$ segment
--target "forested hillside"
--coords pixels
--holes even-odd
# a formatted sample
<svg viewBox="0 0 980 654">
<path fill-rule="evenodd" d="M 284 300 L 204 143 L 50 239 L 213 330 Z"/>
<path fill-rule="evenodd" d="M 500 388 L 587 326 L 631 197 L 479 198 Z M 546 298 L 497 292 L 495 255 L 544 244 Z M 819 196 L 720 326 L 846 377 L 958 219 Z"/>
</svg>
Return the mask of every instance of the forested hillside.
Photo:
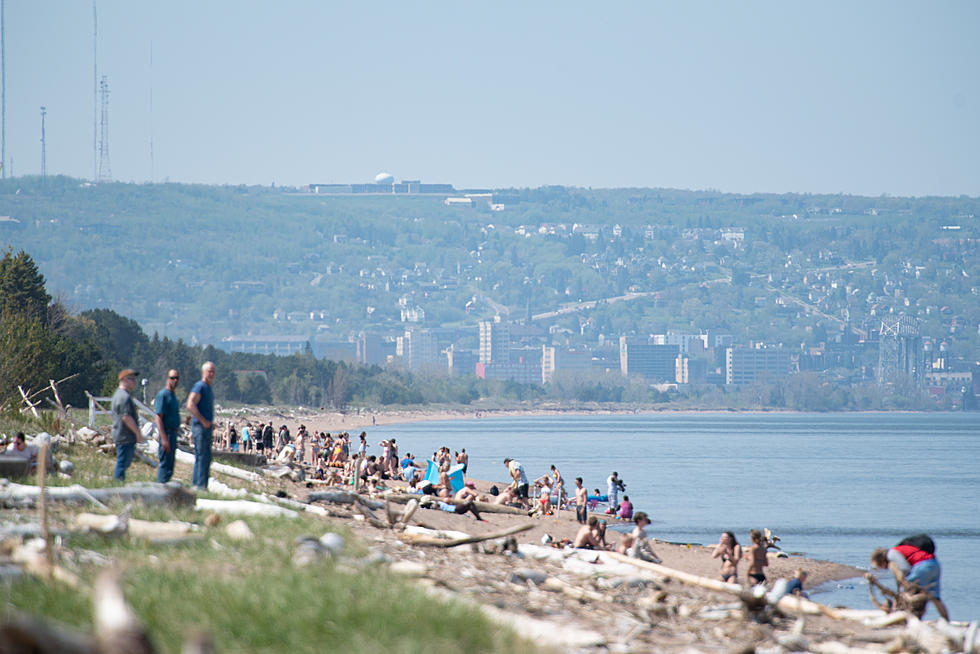
<svg viewBox="0 0 980 654">
<path fill-rule="evenodd" d="M 345 340 L 365 329 L 394 335 L 413 319 L 423 325 L 458 328 L 462 345 L 475 345 L 477 320 L 503 312 L 585 340 L 677 330 L 725 329 L 741 340 L 764 340 L 798 348 L 847 330 L 874 332 L 884 314 L 906 313 L 922 320 L 922 334 L 946 346 L 955 359 L 970 362 L 980 358 L 977 330 L 980 318 L 977 198 L 908 198 L 807 195 L 741 195 L 656 189 L 595 190 L 559 187 L 500 191 L 489 202 L 476 197 L 472 207 L 446 206 L 443 196 L 321 196 L 292 189 L 117 183 L 93 186 L 74 178 L 8 178 L 0 187 L 0 244 L 28 251 L 44 275 L 50 293 L 74 311 L 108 307 L 138 322 L 147 333 L 209 345 L 233 334 L 285 334 Z M 571 302 L 608 299 L 626 294 L 634 298 L 557 316 L 546 315 Z"/>
</svg>

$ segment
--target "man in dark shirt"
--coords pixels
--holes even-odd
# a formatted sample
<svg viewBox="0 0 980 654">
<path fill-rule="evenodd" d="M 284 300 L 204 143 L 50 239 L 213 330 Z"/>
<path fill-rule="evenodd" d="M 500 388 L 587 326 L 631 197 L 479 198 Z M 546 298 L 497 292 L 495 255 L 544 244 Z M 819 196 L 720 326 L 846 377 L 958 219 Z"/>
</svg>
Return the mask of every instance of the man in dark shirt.
<svg viewBox="0 0 980 654">
<path fill-rule="evenodd" d="M 136 378 L 139 373 L 131 369 L 124 369 L 118 374 L 119 386 L 113 395 L 111 401 L 111 412 L 113 420 L 112 434 L 116 449 L 117 459 L 114 474 L 114 478 L 121 481 L 125 481 L 125 473 L 134 458 L 136 445 L 140 438 L 137 409 L 131 395 L 136 386 Z"/>
<path fill-rule="evenodd" d="M 180 427 L 180 404 L 175 392 L 177 386 L 179 382 L 179 371 L 171 369 L 168 373 L 164 389 L 160 390 L 156 396 L 154 404 L 155 419 L 159 437 L 157 483 L 166 483 L 172 478 L 174 467 L 175 455 Z"/>
<path fill-rule="evenodd" d="M 202 365 L 202 379 L 195 383 L 188 397 L 187 408 L 192 415 L 191 426 L 195 449 L 195 460 L 192 478 L 192 485 L 199 490 L 206 490 L 208 484 L 210 467 L 212 458 L 214 405 L 212 386 L 216 372 L 215 365 L 209 361 Z"/>
</svg>

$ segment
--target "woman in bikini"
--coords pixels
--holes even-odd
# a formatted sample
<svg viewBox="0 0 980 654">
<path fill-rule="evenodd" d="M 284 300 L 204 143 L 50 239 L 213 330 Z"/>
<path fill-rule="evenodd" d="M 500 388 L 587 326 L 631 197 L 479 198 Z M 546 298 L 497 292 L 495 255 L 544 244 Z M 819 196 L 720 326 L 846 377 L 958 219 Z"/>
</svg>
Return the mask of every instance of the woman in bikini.
<svg viewBox="0 0 980 654">
<path fill-rule="evenodd" d="M 719 543 L 715 546 L 712 557 L 722 559 L 721 576 L 721 580 L 725 582 L 738 583 L 737 572 L 738 563 L 742 557 L 742 549 L 735 536 L 730 530 L 722 533 Z"/>
<path fill-rule="evenodd" d="M 750 530 L 750 536 L 752 543 L 743 556 L 749 560 L 749 567 L 747 572 L 747 576 L 754 585 L 765 584 L 766 578 L 763 569 L 768 565 L 767 546 L 764 542 L 762 533 L 757 529 Z"/>
</svg>

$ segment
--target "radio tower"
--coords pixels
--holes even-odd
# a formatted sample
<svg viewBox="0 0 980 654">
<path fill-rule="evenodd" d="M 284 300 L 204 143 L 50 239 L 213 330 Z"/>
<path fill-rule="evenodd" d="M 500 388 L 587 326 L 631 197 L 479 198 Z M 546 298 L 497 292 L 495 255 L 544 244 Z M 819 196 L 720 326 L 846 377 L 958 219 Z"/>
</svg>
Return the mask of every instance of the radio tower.
<svg viewBox="0 0 980 654">
<path fill-rule="evenodd" d="M 112 180 L 112 176 L 109 153 L 109 130 L 108 107 L 109 90 L 107 78 L 104 74 L 100 82 L 101 114 L 100 127 L 101 131 L 99 145 L 99 153 L 98 182 L 108 182 Z"/>
<path fill-rule="evenodd" d="M 41 115 L 41 175 L 42 179 L 46 179 L 46 149 L 45 126 L 46 109 L 45 105 L 40 107 Z"/>
</svg>

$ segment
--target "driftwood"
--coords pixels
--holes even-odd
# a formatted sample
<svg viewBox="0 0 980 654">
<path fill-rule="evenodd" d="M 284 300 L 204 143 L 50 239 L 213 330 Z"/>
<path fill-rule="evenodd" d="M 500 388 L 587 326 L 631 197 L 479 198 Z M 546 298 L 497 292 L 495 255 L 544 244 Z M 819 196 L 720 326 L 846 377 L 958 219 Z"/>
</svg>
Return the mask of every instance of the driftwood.
<svg viewBox="0 0 980 654">
<path fill-rule="evenodd" d="M 246 515 L 277 516 L 298 517 L 298 512 L 276 505 L 244 500 L 218 500 L 199 498 L 194 505 L 196 510 L 228 515 Z"/>
<path fill-rule="evenodd" d="M 527 516 L 529 511 L 514 507 L 486 502 L 474 501 L 475 508 L 480 512 Z M 384 496 L 394 502 L 405 503 L 414 500 L 421 502 L 425 499 L 429 498 L 451 504 L 459 504 L 456 500 L 439 498 L 435 496 L 406 493 L 390 493 Z"/>
<path fill-rule="evenodd" d="M 191 505 L 195 497 L 178 482 L 159 484 L 152 482 L 135 482 L 122 487 L 88 488 L 77 485 L 62 487 L 47 487 L 46 492 L 48 501 L 63 503 L 94 504 L 103 508 L 106 502 L 115 501 L 133 502 L 138 501 L 148 505 Z M 0 487 L 0 505 L 15 508 L 35 507 L 41 491 L 38 486 L 9 483 Z"/>
<path fill-rule="evenodd" d="M 745 591 L 742 586 L 707 578 L 677 570 L 661 565 L 626 556 L 615 552 L 604 552 L 603 554 L 617 561 L 628 563 L 656 573 L 664 577 L 669 577 L 684 583 L 739 596 L 747 606 L 758 604 L 758 599 L 752 594 Z M 839 610 L 830 608 L 800 597 L 787 597 L 782 598 L 777 605 L 780 609 L 788 612 L 808 614 L 823 614 L 835 619 L 842 619 L 846 616 Z M 765 602 L 765 595 L 760 601 Z"/>
<path fill-rule="evenodd" d="M 165 522 L 140 520 L 128 517 L 128 511 L 120 515 L 106 515 L 86 513 L 82 513 L 75 516 L 75 526 L 107 535 L 127 535 L 132 538 L 147 540 L 153 542 L 165 542 L 183 540 L 189 537 L 195 537 L 194 533 L 200 530 L 198 526 L 191 523 L 179 521 L 171 521 Z"/>
<path fill-rule="evenodd" d="M 321 501 L 336 504 L 349 504 L 362 503 L 370 509 L 375 510 L 383 508 L 384 504 L 377 501 L 364 498 L 354 492 L 339 490 L 331 491 L 316 491 L 308 494 L 307 498 L 308 502 Z"/>
<path fill-rule="evenodd" d="M 260 475 L 255 472 L 245 470 L 213 461 L 210 467 L 211 472 L 227 475 L 247 481 L 255 482 L 260 480 Z M 195 460 L 195 455 L 189 453 L 182 450 L 178 449 L 175 455 L 177 461 L 188 464 L 193 465 Z"/>
<path fill-rule="evenodd" d="M 448 539 L 432 538 L 434 537 L 415 534 L 401 534 L 400 539 L 404 542 L 416 545 L 422 545 L 447 548 L 499 538 L 526 531 L 535 527 L 534 523 L 528 523 L 492 533 L 475 536 L 471 536 L 460 538 Z"/>
</svg>

